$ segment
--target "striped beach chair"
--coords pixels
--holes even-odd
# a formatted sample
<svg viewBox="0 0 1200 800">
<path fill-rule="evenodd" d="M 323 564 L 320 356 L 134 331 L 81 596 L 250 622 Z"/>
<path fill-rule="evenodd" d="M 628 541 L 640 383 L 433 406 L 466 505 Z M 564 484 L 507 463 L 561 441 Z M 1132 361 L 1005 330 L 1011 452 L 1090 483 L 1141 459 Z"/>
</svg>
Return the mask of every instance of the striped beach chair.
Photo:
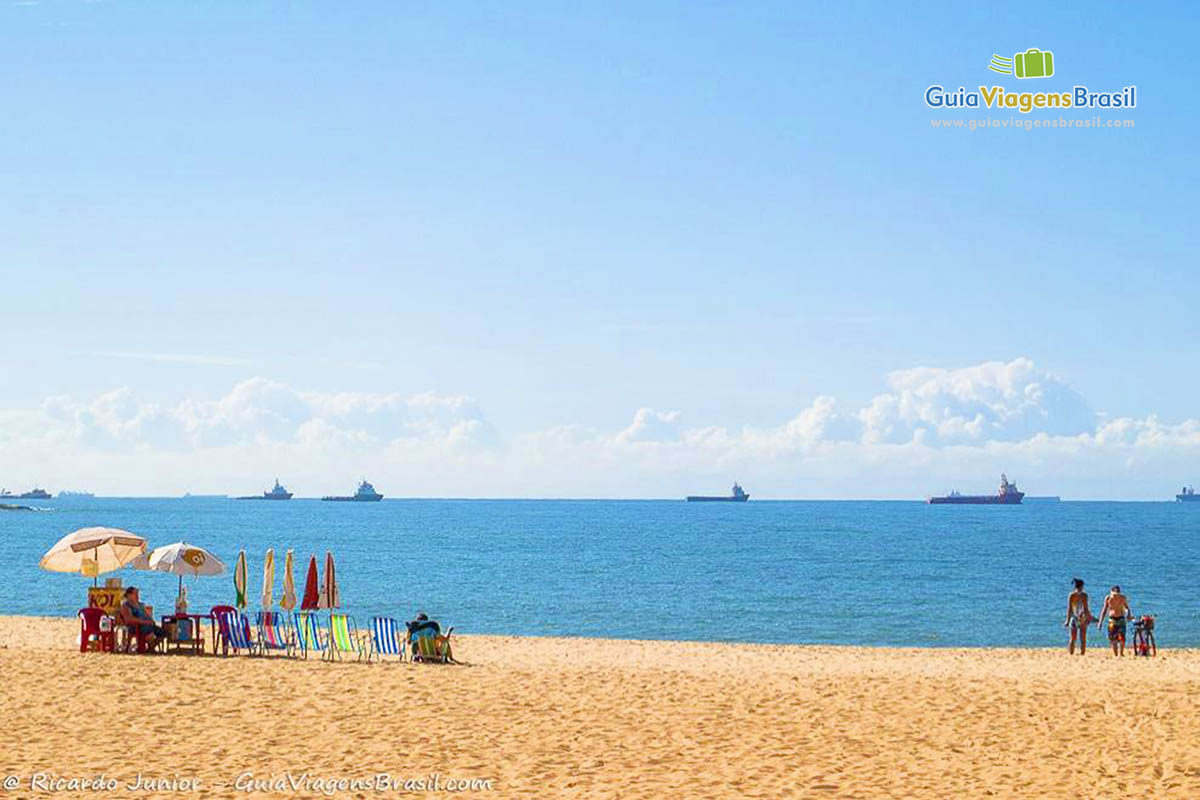
<svg viewBox="0 0 1200 800">
<path fill-rule="evenodd" d="M 249 655 L 254 653 L 254 643 L 251 637 L 249 621 L 246 615 L 236 610 L 231 611 L 220 611 L 216 614 L 219 635 L 222 645 L 222 654 L 227 656 L 230 649 L 234 650 L 235 655 L 244 649 Z"/>
<path fill-rule="evenodd" d="M 401 634 L 401 627 L 394 618 L 374 616 L 371 623 L 368 660 L 376 656 L 381 660 L 386 656 L 396 656 L 400 661 L 404 661 L 407 637 Z"/>
<path fill-rule="evenodd" d="M 349 615 L 341 613 L 331 613 L 329 625 L 330 637 L 329 656 L 331 660 L 335 658 L 341 660 L 343 654 L 354 654 L 357 660 L 361 660 L 363 656 L 363 651 L 354 621 Z"/>
<path fill-rule="evenodd" d="M 327 643 L 321 627 L 319 617 L 314 613 L 303 611 L 294 613 L 292 617 L 295 640 L 303 658 L 307 659 L 309 652 L 319 653 L 323 658 L 327 651 Z"/>
<path fill-rule="evenodd" d="M 293 654 L 294 644 L 284 615 L 278 612 L 262 611 L 256 613 L 256 624 L 258 636 L 258 645 L 260 653 L 265 655 L 271 652 L 281 652 L 288 656 Z"/>
</svg>

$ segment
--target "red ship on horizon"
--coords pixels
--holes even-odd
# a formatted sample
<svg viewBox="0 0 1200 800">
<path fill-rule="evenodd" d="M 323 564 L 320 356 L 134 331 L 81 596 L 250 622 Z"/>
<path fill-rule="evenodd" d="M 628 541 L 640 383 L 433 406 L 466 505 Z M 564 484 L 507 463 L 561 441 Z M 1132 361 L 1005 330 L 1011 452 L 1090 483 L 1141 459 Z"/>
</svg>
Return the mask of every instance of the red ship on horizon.
<svg viewBox="0 0 1200 800">
<path fill-rule="evenodd" d="M 1006 475 L 1002 474 L 998 492 L 994 495 L 963 495 L 955 491 L 945 496 L 933 496 L 927 498 L 927 504 L 998 504 L 1007 505 L 1020 504 L 1025 494 L 1017 489 L 1017 485 L 1008 481 Z"/>
</svg>

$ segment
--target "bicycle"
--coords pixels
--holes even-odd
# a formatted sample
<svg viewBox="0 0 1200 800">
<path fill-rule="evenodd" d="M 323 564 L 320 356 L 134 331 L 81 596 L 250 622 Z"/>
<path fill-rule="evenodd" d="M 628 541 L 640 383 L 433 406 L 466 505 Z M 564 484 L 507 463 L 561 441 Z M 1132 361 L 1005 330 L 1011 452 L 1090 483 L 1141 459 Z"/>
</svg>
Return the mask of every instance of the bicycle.
<svg viewBox="0 0 1200 800">
<path fill-rule="evenodd" d="M 1135 657 L 1139 656 L 1148 657 L 1156 656 L 1157 650 L 1154 635 L 1155 619 L 1154 615 L 1143 615 L 1134 620 L 1133 627 L 1133 633 L 1132 650 Z"/>
</svg>

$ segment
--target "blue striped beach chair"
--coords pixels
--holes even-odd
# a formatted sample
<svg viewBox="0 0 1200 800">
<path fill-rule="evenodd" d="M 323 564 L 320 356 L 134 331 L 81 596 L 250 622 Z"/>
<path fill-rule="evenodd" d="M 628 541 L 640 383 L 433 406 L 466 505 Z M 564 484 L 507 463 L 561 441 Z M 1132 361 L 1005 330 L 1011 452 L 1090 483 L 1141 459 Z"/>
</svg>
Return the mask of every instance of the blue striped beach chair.
<svg viewBox="0 0 1200 800">
<path fill-rule="evenodd" d="M 401 627 L 394 618 L 374 616 L 371 623 L 368 660 L 376 656 L 382 661 L 385 656 L 396 656 L 400 661 L 404 661 L 406 648 L 407 636 L 401 633 Z"/>
<path fill-rule="evenodd" d="M 317 614 L 306 611 L 293 613 L 292 618 L 296 643 L 303 658 L 307 659 L 309 651 L 315 652 L 324 657 L 327 651 L 327 641 L 321 629 L 320 620 Z"/>
<path fill-rule="evenodd" d="M 253 654 L 255 645 L 251 637 L 249 621 L 245 614 L 235 610 L 217 612 L 217 619 L 219 635 L 222 643 L 222 655 L 228 655 L 228 651 L 232 649 L 235 655 L 244 650 L 249 654 Z"/>
<path fill-rule="evenodd" d="M 271 652 L 281 652 L 290 657 L 294 650 L 294 643 L 284 615 L 278 612 L 262 611 L 256 613 L 256 623 L 258 638 L 258 648 L 261 654 L 265 655 Z"/>
</svg>

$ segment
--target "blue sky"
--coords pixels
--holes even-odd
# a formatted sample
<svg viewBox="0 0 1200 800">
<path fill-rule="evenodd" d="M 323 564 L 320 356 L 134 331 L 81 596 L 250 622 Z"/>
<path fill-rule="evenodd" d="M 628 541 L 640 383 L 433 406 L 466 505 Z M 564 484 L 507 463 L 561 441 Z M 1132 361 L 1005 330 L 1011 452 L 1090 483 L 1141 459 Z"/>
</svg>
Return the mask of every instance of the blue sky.
<svg viewBox="0 0 1200 800">
<path fill-rule="evenodd" d="M 0 275 L 5 283 L 3 395 L 11 432 L 54 397 L 71 397 L 70 445 L 34 468 L 13 459 L 0 483 L 51 479 L 87 446 L 77 411 L 109 392 L 128 389 L 132 411 L 216 403 L 253 378 L 303 394 L 472 397 L 471 412 L 506 449 L 519 437 L 569 426 L 616 438 L 643 407 L 673 418 L 671 431 L 780 427 L 828 394 L 848 418 L 890 391 L 889 373 L 921 367 L 955 370 L 1024 358 L 1036 365 L 1035 385 L 1062 384 L 1084 399 L 1099 421 L 1061 430 L 1086 434 L 1115 417 L 1183 424 L 1197 412 L 1195 279 L 1197 162 L 1191 64 L 1197 13 L 1193 5 L 1072 10 L 1018 3 L 972 10 L 946 5 L 725 3 L 521 4 L 43 2 L 0 5 L 0 72 L 5 76 L 0 144 Z M 1022 89 L 1139 87 L 1131 130 L 932 130 L 923 92 L 930 83 Z M 987 72 L 988 58 L 1030 47 L 1054 50 L 1057 76 L 1038 86 Z M 644 480 L 666 490 L 710 476 L 699 455 L 683 463 L 655 461 L 609 492 L 641 494 Z M 429 493 L 518 492 L 504 483 L 465 483 L 431 453 Z M 228 462 L 182 452 L 171 463 L 214 484 L 225 482 Z M 755 477 L 791 496 L 814 484 L 788 462 Z M 1114 476 L 1080 473 L 1079 492 L 1104 493 Z M 1172 458 L 1194 462 L 1197 445 L 1186 432 Z M 388 443 L 392 433 L 346 422 Z M 853 492 L 830 478 L 825 495 Z M 155 449 L 160 443 L 143 437 L 125 446 Z M 35 460 L 52 445 L 24 443 Z M 312 459 L 314 480 L 333 471 Z M 990 477 L 994 458 L 972 468 Z"/>
</svg>

